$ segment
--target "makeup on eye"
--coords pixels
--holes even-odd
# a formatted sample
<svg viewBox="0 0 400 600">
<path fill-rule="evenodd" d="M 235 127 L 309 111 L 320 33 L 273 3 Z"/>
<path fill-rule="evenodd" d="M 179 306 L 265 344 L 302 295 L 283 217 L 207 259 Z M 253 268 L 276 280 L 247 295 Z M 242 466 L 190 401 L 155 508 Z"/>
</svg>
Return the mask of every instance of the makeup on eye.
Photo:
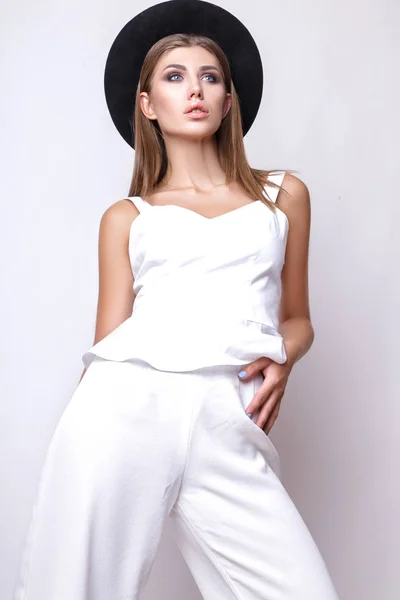
<svg viewBox="0 0 400 600">
<path fill-rule="evenodd" d="M 175 75 L 181 76 L 181 74 L 179 73 L 170 73 L 165 79 L 165 80 L 170 81 L 172 81 L 172 77 L 177 76 Z M 220 80 L 218 78 L 213 75 L 209 73 L 206 73 L 205 76 L 212 77 L 213 81 L 210 82 L 212 83 L 216 83 Z M 174 81 L 176 81 L 175 79 Z"/>
</svg>

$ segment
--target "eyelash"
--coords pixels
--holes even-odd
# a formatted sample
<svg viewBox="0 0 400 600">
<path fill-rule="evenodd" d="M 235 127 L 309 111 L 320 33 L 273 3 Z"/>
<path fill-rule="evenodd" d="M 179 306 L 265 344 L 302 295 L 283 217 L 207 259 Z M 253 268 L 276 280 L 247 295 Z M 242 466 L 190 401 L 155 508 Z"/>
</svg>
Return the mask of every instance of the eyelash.
<svg viewBox="0 0 400 600">
<path fill-rule="evenodd" d="M 210 83 L 214 83 L 218 82 L 218 78 L 211 74 L 204 74 L 213 78 L 213 81 Z M 166 78 L 168 81 L 172 81 L 171 77 L 172 77 L 176 75 L 182 76 L 178 73 L 172 73 Z"/>
</svg>

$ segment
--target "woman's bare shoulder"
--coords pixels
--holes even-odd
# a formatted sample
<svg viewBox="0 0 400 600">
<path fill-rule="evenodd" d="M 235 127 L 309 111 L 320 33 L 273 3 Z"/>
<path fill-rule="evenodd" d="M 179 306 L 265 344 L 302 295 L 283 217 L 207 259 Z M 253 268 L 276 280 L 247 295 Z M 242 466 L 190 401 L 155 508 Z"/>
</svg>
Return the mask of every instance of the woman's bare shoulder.
<svg viewBox="0 0 400 600">
<path fill-rule="evenodd" d="M 132 221 L 138 216 L 139 212 L 135 205 L 127 197 L 116 201 L 105 210 L 100 221 L 100 231 L 119 235 L 128 234 Z"/>
<path fill-rule="evenodd" d="M 286 172 L 284 177 L 282 181 L 281 187 L 291 196 L 297 198 L 304 198 L 309 196 L 309 191 L 304 181 L 291 173 Z M 282 197 L 288 197 L 287 194 L 281 194 Z"/>
<path fill-rule="evenodd" d="M 298 177 L 288 172 L 286 172 L 281 184 L 283 191 L 280 189 L 276 202 L 279 207 L 287 216 L 289 220 L 298 218 L 297 215 L 301 215 L 306 216 L 310 211 L 310 194 L 307 185 Z"/>
</svg>

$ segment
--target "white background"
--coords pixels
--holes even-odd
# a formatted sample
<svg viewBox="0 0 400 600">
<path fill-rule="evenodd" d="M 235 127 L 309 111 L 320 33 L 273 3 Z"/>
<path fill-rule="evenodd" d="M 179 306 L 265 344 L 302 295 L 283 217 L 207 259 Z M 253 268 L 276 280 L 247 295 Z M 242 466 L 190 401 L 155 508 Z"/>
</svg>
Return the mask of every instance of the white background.
<svg viewBox="0 0 400 600">
<path fill-rule="evenodd" d="M 326 0 L 218 2 L 244 22 L 256 40 L 264 65 L 264 95 L 257 119 L 244 141 L 252 167 L 294 169 L 311 191 L 312 227 L 309 270 L 311 315 L 316 335 L 311 350 L 293 369 L 271 437 L 280 454 L 285 485 L 318 544 L 342 600 L 393 600 L 398 599 L 400 542 L 399 444 L 398 313 L 399 308 L 398 177 L 399 145 L 399 83 L 400 5 L 394 1 Z M 81 354 L 93 344 L 97 293 L 97 243 L 99 220 L 108 206 L 127 195 L 135 155 L 113 126 L 104 98 L 103 77 L 107 52 L 120 29 L 137 13 L 151 5 L 147 2 L 90 0 L 20 1 L 3 0 L 1 7 L 1 216 L 0 220 L 1 268 L 1 486 L 0 597 L 10 598 L 40 471 L 53 431 L 81 376 Z M 185 563 L 174 546 L 167 523 L 144 600 L 185 598 L 199 600 L 200 596 Z"/>
</svg>

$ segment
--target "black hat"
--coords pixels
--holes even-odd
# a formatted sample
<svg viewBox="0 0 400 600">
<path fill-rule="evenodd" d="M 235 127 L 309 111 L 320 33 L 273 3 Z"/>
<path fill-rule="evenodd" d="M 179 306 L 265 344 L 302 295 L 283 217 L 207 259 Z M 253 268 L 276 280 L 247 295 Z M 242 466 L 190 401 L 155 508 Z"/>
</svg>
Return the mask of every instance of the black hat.
<svg viewBox="0 0 400 600">
<path fill-rule="evenodd" d="M 234 16 L 226 10 L 212 3 L 201 0 L 169 0 L 152 6 L 138 14 L 123 27 L 113 42 L 106 61 L 104 80 L 106 101 L 112 119 L 118 131 L 128 144 L 134 148 L 134 137 L 130 121 L 133 113 L 136 91 L 143 62 L 148 51 L 159 39 L 175 33 L 193 33 L 209 37 L 219 45 L 228 58 L 232 77 L 240 102 L 242 118 L 243 136 L 248 132 L 256 116 L 261 101 L 263 82 L 263 73 L 261 59 L 256 43 L 247 28 Z"/>
</svg>

